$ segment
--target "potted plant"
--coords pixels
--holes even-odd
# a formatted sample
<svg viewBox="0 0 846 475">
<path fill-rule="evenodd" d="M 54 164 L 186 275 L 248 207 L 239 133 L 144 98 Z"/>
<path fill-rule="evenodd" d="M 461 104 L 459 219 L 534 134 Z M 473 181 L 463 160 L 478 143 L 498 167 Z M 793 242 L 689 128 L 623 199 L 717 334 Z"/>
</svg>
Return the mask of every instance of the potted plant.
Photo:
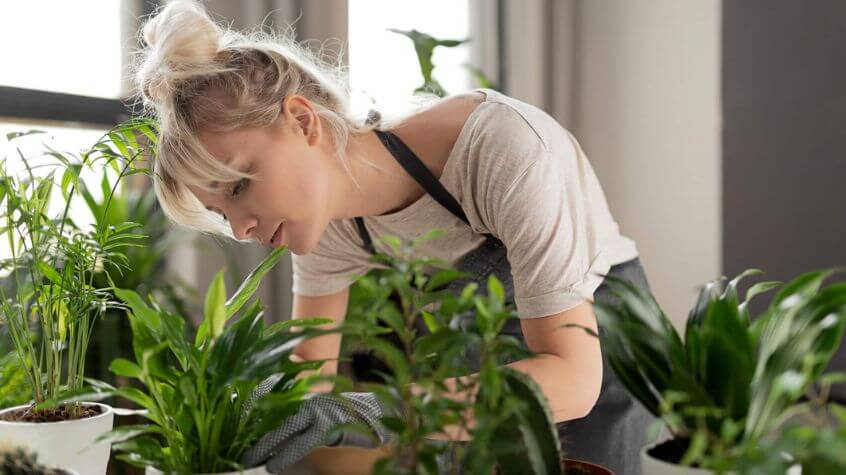
<svg viewBox="0 0 846 475">
<path fill-rule="evenodd" d="M 838 473 L 846 473 L 846 406 L 827 400 L 832 384 L 846 382 L 846 373 L 829 373 L 822 376 L 817 385 L 810 386 L 806 394 L 805 402 L 799 404 L 783 415 L 778 430 L 754 444 L 745 444 L 738 446 L 732 455 L 734 459 L 734 470 L 739 474 L 756 475 L 760 474 L 823 475 Z"/>
<path fill-rule="evenodd" d="M 683 340 L 650 294 L 625 281 L 608 275 L 608 284 L 620 301 L 615 305 L 595 305 L 601 341 L 610 365 L 631 394 L 652 413 L 662 419 L 671 438 L 645 448 L 642 455 L 643 473 L 663 474 L 704 473 L 734 471 L 736 464 L 736 449 L 741 446 L 754 446 L 777 429 L 784 413 L 794 407 L 805 390 L 816 381 L 841 341 L 846 321 L 846 284 L 838 283 L 820 288 L 833 271 L 818 271 L 805 274 L 784 285 L 776 282 L 760 282 L 750 287 L 743 302 L 739 299 L 738 286 L 741 280 L 760 271 L 748 270 L 724 285 L 723 280 L 712 281 L 705 285 L 688 317 Z M 767 309 L 755 318 L 750 317 L 749 302 L 753 297 L 774 288 L 778 288 Z"/>
<path fill-rule="evenodd" d="M 243 453 L 258 439 L 296 411 L 303 396 L 308 392 L 310 378 L 298 378 L 300 371 L 317 369 L 322 362 L 294 362 L 290 357 L 297 344 L 304 338 L 320 332 L 312 326 L 328 323 L 327 319 L 309 319 L 282 322 L 264 329 L 261 301 L 250 301 L 262 278 L 279 260 L 285 248 L 275 250 L 251 272 L 232 297 L 227 300 L 223 270 L 215 276 L 205 296 L 204 319 L 192 341 L 186 336 L 185 319 L 164 309 L 154 301 L 147 302 L 132 290 L 117 290 L 118 297 L 128 306 L 133 339 L 132 346 L 135 362 L 120 358 L 111 362 L 110 369 L 117 375 L 138 380 L 144 389 L 129 387 L 116 388 L 106 383 L 93 381 L 88 391 L 75 395 L 74 399 L 98 399 L 114 396 L 125 398 L 140 407 L 149 423 L 118 427 L 105 436 L 104 440 L 112 442 L 118 458 L 133 465 L 145 467 L 147 474 L 174 473 L 179 474 L 266 473 L 263 466 L 246 470 L 240 463 Z M 272 386 L 271 391 L 257 398 L 259 385 Z M 291 330 L 294 324 L 302 330 Z"/>
<path fill-rule="evenodd" d="M 86 352 L 94 321 L 106 310 L 117 305 L 106 289 L 91 284 L 107 263 L 122 266 L 124 249 L 133 245 L 133 223 L 124 223 L 117 227 L 95 226 L 87 230 L 70 219 L 69 211 L 85 172 L 102 173 L 107 167 L 117 175 L 116 185 L 123 177 L 144 171 L 136 166 L 136 159 L 145 154 L 145 147 L 138 143 L 139 134 L 155 140 L 154 125 L 147 120 L 133 120 L 113 128 L 90 149 L 79 154 L 60 152 L 48 147 L 43 156 L 27 157 L 18 151 L 23 174 L 8 173 L 9 161 L 3 161 L 0 176 L 0 217 L 3 241 L 8 244 L 10 257 L 0 261 L 6 275 L 0 287 L 0 311 L 30 389 L 31 404 L 3 409 L 0 413 L 0 440 L 30 448 L 48 465 L 74 469 L 86 474 L 104 473 L 109 455 L 108 444 L 91 445 L 97 437 L 111 429 L 114 414 L 109 406 L 91 402 L 77 402 L 48 407 L 44 402 L 56 400 L 61 393 L 82 387 Z M 37 132 L 7 134 L 9 142 Z M 56 217 L 50 205 L 58 205 L 60 209 Z M 115 192 L 113 188 L 103 192 L 106 197 Z"/>
<path fill-rule="evenodd" d="M 382 423 L 396 434 L 388 457 L 374 464 L 373 473 L 382 474 L 490 473 L 493 466 L 502 474 L 555 474 L 563 471 L 557 431 L 545 398 L 538 386 L 526 374 L 501 366 L 507 361 L 532 356 L 516 339 L 499 334 L 508 319 L 517 317 L 505 304 L 502 284 L 493 275 L 487 279 L 487 293 L 480 292 L 475 283 L 468 283 L 458 296 L 445 289 L 446 285 L 468 276 L 437 260 L 414 255 L 414 248 L 422 242 L 440 236 L 440 231 L 433 231 L 408 244 L 393 236 L 380 237 L 392 250 L 392 254 L 376 254 L 373 258 L 382 268 L 363 277 L 357 283 L 357 299 L 342 329 L 349 348 L 359 346 L 374 350 L 384 361 L 386 368 L 382 383 L 365 383 L 362 389 L 374 392 L 386 407 L 395 407 L 397 416 L 383 417 Z M 481 365 L 477 372 L 471 369 L 469 351 L 478 354 Z M 457 319 L 469 313 L 473 317 L 470 325 L 460 329 Z M 394 334 L 397 345 L 385 340 L 382 336 L 387 333 Z M 575 469 L 588 467 L 573 463 Z M 570 473 L 610 473 L 574 471 Z"/>
</svg>

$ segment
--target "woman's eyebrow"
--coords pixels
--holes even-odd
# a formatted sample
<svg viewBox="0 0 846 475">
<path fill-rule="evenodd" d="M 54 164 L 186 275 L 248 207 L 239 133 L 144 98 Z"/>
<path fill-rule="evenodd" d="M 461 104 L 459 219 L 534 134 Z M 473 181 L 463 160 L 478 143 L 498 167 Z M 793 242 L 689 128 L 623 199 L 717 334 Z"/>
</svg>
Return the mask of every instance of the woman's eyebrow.
<svg viewBox="0 0 846 475">
<path fill-rule="evenodd" d="M 222 159 L 221 162 L 224 166 L 228 166 L 234 161 L 235 157 L 236 156 L 232 155 Z M 218 188 L 220 184 L 217 180 L 211 182 L 209 186 L 213 190 L 214 190 Z"/>
</svg>

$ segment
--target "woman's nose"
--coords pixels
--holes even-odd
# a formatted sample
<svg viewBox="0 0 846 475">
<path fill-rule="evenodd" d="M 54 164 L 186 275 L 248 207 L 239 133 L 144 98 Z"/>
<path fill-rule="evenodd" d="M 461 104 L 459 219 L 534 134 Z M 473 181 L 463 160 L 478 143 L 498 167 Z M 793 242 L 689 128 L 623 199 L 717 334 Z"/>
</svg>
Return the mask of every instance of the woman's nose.
<svg viewBox="0 0 846 475">
<path fill-rule="evenodd" d="M 257 222 L 256 218 L 234 215 L 229 217 L 230 226 L 234 237 L 239 240 L 257 239 L 256 232 L 257 226 Z"/>
</svg>

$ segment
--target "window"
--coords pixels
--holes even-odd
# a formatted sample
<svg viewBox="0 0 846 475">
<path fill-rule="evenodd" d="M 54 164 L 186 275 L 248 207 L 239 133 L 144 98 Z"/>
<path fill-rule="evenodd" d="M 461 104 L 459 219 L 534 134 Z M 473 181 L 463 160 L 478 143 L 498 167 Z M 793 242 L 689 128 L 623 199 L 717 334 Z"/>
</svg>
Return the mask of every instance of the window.
<svg viewBox="0 0 846 475">
<path fill-rule="evenodd" d="M 0 69 L 0 85 L 89 96 L 117 98 L 121 91 L 121 7 L 126 5 L 124 1 L 106 0 L 88 0 L 84 2 L 31 0 L 5 3 L 0 16 L 0 42 L 3 46 L 2 65 Z"/>
<path fill-rule="evenodd" d="M 388 31 L 389 28 L 404 30 L 415 29 L 439 39 L 464 39 L 470 36 L 469 8 L 467 0 L 438 0 L 416 1 L 376 0 L 349 0 L 349 57 L 350 85 L 353 91 L 353 110 L 364 111 L 372 107 L 367 95 L 373 99 L 380 110 L 391 109 L 393 103 L 404 104 L 417 87 L 421 86 L 423 82 L 417 57 L 411 40 L 402 35 Z M 464 64 L 469 62 L 469 47 L 465 44 L 454 48 L 436 47 L 433 58 L 434 70 L 433 75 L 451 95 L 471 88 L 471 77 Z"/>
<path fill-rule="evenodd" d="M 5 2 L 0 9 L 0 42 L 3 52 L 0 68 L 0 158 L 4 159 L 8 174 L 19 175 L 24 172 L 19 153 L 37 164 L 41 162 L 46 145 L 62 152 L 77 153 L 92 146 L 108 128 L 129 117 L 128 109 L 121 101 L 125 50 L 133 45 L 135 32 L 122 31 L 136 26 L 126 20 L 151 11 L 156 6 L 153 0 L 90 0 L 83 2 L 34 0 L 23 2 Z M 71 218 L 81 227 L 93 222 L 93 217 L 80 198 L 74 202 L 70 210 Z M 83 177 L 96 200 L 101 198 L 99 181 L 92 182 L 94 173 L 83 172 Z M 10 143 L 5 136 L 11 132 L 23 132 L 38 129 L 47 133 L 27 136 Z M 61 214 L 60 194 L 55 191 L 49 210 L 51 217 Z M 0 244 L 0 258 L 9 257 L 10 251 L 5 239 Z M 47 173 L 50 167 L 36 167 L 35 174 Z"/>
<path fill-rule="evenodd" d="M 55 168 L 51 166 L 38 166 L 57 163 L 52 159 L 44 155 L 45 145 L 64 153 L 78 153 L 91 147 L 105 133 L 105 129 L 66 127 L 52 125 L 0 122 L 0 158 L 5 159 L 4 167 L 9 175 L 20 176 L 26 173 L 23 162 L 17 158 L 24 155 L 34 167 L 33 173 L 39 176 L 44 176 Z M 86 227 L 95 222 L 93 216 L 81 197 L 76 197 L 71 203 L 69 216 L 79 226 Z M 100 200 L 103 196 L 96 173 L 87 170 L 82 173 L 82 177 L 95 199 Z M 53 217 L 62 215 L 61 194 L 55 189 L 48 210 L 48 215 Z M 25 132 L 30 130 L 39 130 L 45 132 L 18 138 L 11 142 L 6 139 L 9 132 Z M 12 256 L 5 234 L 0 244 L 0 259 L 6 259 Z"/>
</svg>

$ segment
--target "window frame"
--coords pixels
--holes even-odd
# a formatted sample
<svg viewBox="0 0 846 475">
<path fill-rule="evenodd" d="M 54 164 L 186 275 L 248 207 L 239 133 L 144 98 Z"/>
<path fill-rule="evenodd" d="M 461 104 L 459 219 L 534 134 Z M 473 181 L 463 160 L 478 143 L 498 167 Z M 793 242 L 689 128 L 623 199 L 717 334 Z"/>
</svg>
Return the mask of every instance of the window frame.
<svg viewBox="0 0 846 475">
<path fill-rule="evenodd" d="M 77 127 L 110 127 L 124 121 L 141 112 L 140 107 L 130 98 L 103 98 L 17 87 L 0 85 L 0 120 L 6 122 L 32 122 L 67 123 L 63 126 Z M 145 17 L 155 11 L 163 0 L 134 0 L 137 4 L 140 17 Z M 119 17 L 114 21 L 122 21 Z"/>
</svg>

